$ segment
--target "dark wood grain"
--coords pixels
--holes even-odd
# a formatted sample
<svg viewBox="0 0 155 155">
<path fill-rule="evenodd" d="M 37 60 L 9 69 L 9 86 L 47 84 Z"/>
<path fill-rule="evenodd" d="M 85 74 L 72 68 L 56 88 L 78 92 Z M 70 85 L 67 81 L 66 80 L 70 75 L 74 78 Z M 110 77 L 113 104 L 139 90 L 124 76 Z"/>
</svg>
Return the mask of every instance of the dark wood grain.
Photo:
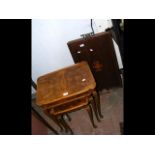
<svg viewBox="0 0 155 155">
<path fill-rule="evenodd" d="M 87 61 L 92 72 L 96 81 L 98 90 L 106 89 L 114 87 L 121 87 L 122 85 L 122 83 L 121 78 L 119 73 L 119 69 L 115 52 L 112 40 L 110 33 L 106 32 L 101 32 L 103 33 L 94 34 L 96 35 L 84 39 L 84 38 L 74 40 L 67 43 L 75 63 L 83 61 Z M 79 46 L 84 45 L 81 47 Z"/>
</svg>

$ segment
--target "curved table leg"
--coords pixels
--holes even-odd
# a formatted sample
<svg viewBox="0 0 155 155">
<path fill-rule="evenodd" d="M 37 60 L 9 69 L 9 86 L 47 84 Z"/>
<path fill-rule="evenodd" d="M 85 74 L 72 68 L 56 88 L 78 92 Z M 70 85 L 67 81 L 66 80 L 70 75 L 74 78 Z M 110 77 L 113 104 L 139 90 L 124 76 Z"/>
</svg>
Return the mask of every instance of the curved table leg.
<svg viewBox="0 0 155 155">
<path fill-rule="evenodd" d="M 68 129 L 71 133 L 72 134 L 74 134 L 72 130 L 69 125 L 68 125 L 64 119 L 64 115 L 61 115 L 61 122 L 64 126 L 67 132 Z"/>
<path fill-rule="evenodd" d="M 86 108 L 90 118 L 92 124 L 94 128 L 98 128 L 97 127 L 94 122 L 93 115 L 93 113 L 91 105 L 89 104 Z M 90 100 L 90 102 L 91 102 L 91 101 Z"/>
<path fill-rule="evenodd" d="M 96 103 L 95 98 L 92 94 L 92 98 L 91 96 L 90 100 L 93 100 L 92 105 L 94 112 L 98 122 L 100 122 L 101 121 L 98 114 L 97 104 Z"/>
<path fill-rule="evenodd" d="M 32 107 L 32 109 L 35 113 L 45 125 L 57 135 L 59 135 L 59 134 L 54 128 L 50 126 L 48 122 L 38 113 L 36 109 Z"/>
<path fill-rule="evenodd" d="M 97 104 L 97 109 L 100 117 L 103 118 L 103 114 L 102 116 L 101 110 L 100 97 L 99 92 L 94 91 L 93 94 L 95 101 L 96 106 Z"/>
<path fill-rule="evenodd" d="M 56 116 L 49 114 L 49 112 L 48 111 L 44 111 L 44 113 L 54 121 L 60 128 L 60 132 L 63 132 L 64 130 L 63 125 L 61 124 Z"/>
<path fill-rule="evenodd" d="M 71 121 L 71 118 L 67 112 L 66 115 L 69 121 Z"/>
</svg>

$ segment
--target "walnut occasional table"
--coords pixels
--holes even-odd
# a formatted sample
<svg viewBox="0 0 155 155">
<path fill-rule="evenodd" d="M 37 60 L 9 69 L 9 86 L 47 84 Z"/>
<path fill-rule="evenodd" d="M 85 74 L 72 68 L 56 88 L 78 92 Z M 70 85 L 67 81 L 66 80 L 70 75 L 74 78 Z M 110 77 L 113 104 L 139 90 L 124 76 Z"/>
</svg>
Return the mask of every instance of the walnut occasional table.
<svg viewBox="0 0 155 155">
<path fill-rule="evenodd" d="M 54 120 L 59 126 L 60 127 L 64 126 L 70 130 L 73 133 L 72 131 L 65 121 L 64 122 L 63 116 L 64 114 L 68 114 L 70 112 L 84 108 L 86 108 L 88 111 L 93 127 L 97 127 L 94 123 L 93 116 L 93 112 L 92 110 L 93 108 L 98 121 L 100 121 L 98 115 L 98 111 L 100 116 L 102 117 L 100 108 L 100 104 L 99 99 L 96 94 L 95 92 L 96 83 L 93 76 L 87 63 L 88 62 L 81 62 L 73 65 L 47 74 L 39 77 L 37 81 L 37 101 L 36 103 L 43 108 L 44 112 Z M 61 115 L 61 119 L 59 118 Z"/>
</svg>

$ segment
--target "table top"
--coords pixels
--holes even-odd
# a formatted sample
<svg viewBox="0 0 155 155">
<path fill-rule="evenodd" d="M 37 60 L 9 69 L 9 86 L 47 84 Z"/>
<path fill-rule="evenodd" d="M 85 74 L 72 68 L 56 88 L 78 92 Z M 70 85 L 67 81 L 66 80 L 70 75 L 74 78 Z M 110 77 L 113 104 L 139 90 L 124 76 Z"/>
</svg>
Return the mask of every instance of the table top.
<svg viewBox="0 0 155 155">
<path fill-rule="evenodd" d="M 40 106 L 51 105 L 55 103 L 64 101 L 68 99 L 70 99 L 81 94 L 82 94 L 86 93 L 95 89 L 96 85 L 94 78 L 88 65 L 87 62 L 83 61 L 84 62 L 77 63 L 71 66 L 58 70 L 54 72 L 49 73 L 38 78 L 37 83 L 37 104 Z"/>
</svg>

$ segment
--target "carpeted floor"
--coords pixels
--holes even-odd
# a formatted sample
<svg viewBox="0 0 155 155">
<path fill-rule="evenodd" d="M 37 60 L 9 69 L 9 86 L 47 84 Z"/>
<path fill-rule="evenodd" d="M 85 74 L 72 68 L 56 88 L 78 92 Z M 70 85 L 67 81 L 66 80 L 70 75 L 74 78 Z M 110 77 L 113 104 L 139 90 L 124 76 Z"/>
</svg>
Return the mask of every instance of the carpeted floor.
<svg viewBox="0 0 155 155">
<path fill-rule="evenodd" d="M 100 120 L 102 121 L 98 123 L 95 117 L 95 123 L 97 126 L 97 128 L 93 128 L 89 118 L 88 114 L 86 110 L 81 110 L 68 114 L 71 116 L 72 120 L 70 123 L 66 118 L 67 123 L 69 124 L 73 131 L 75 135 L 117 135 L 121 134 L 121 130 L 120 125 L 123 121 L 123 88 L 113 88 L 115 89 L 106 90 L 102 90 L 104 91 L 100 92 L 100 97 L 102 113 L 104 116 L 104 118 Z M 66 135 L 64 134 L 69 134 L 71 133 L 60 132 L 60 130 L 59 128 L 53 121 L 43 114 L 41 110 L 37 107 L 36 107 L 34 103 L 32 103 L 33 106 L 38 109 L 38 110 L 41 114 L 51 125 L 55 129 L 60 133 L 58 134 Z M 48 131 L 49 136 L 55 134 L 51 131 Z"/>
</svg>

